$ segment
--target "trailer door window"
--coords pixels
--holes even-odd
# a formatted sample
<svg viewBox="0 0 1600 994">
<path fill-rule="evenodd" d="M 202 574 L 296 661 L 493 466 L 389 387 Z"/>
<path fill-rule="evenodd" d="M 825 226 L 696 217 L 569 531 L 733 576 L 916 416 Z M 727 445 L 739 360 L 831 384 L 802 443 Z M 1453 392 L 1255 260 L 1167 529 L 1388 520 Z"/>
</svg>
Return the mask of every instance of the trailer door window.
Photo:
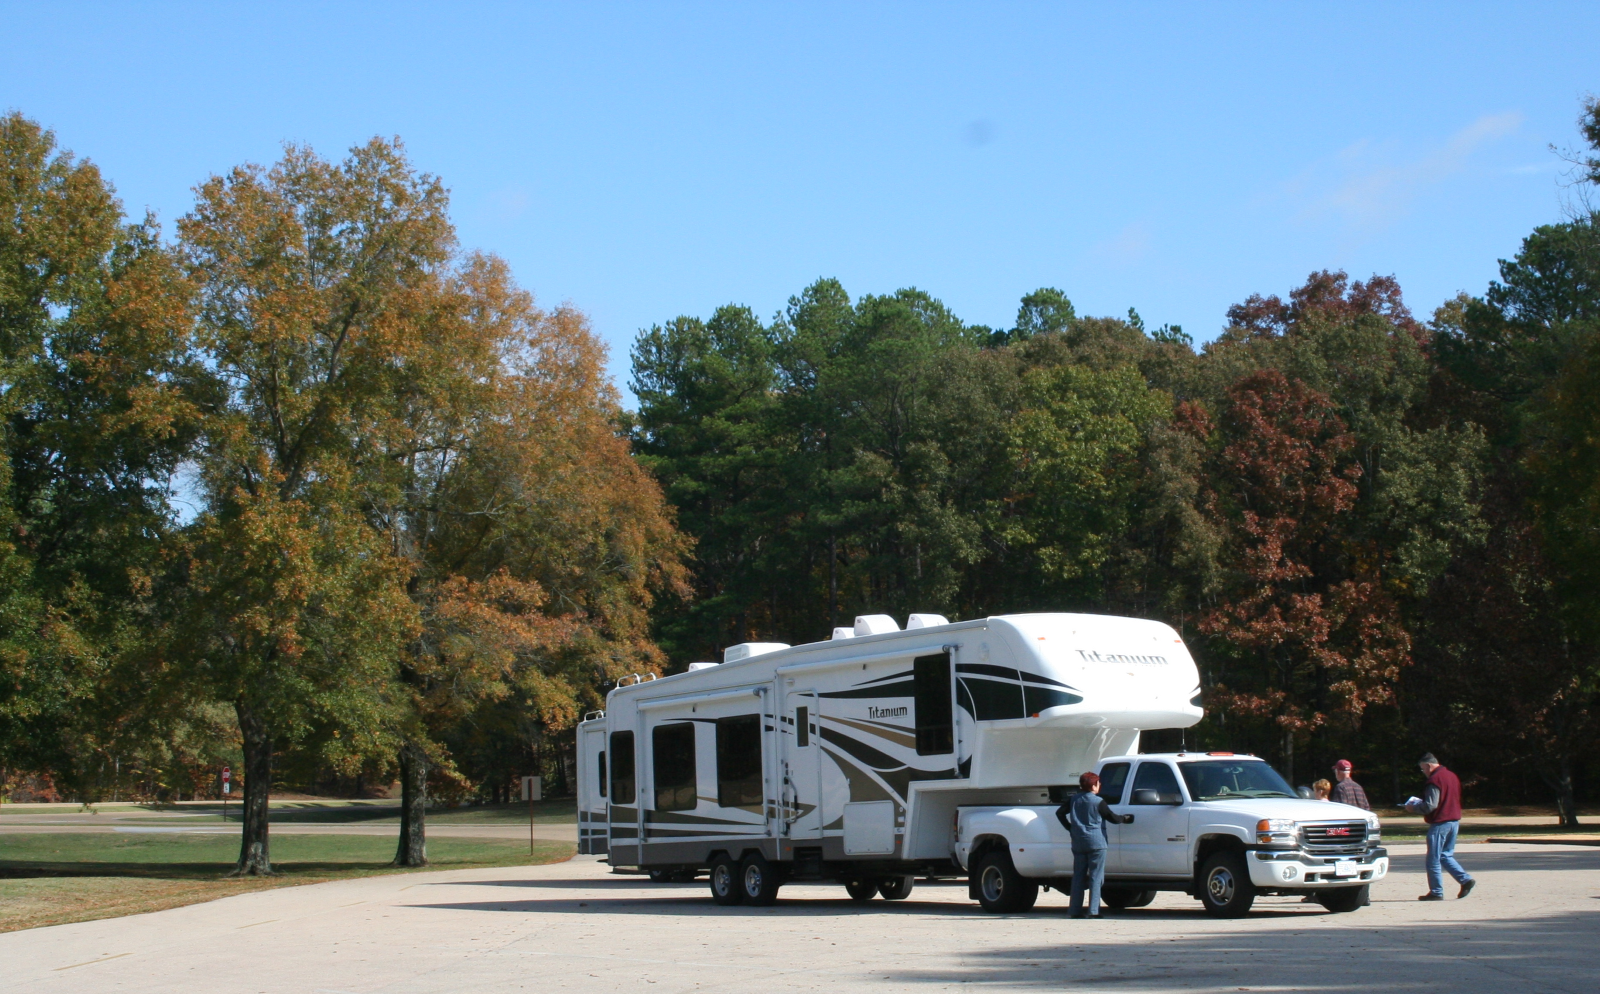
<svg viewBox="0 0 1600 994">
<path fill-rule="evenodd" d="M 948 651 L 939 654 L 916 657 L 914 661 L 914 680 L 917 755 L 939 755 L 951 753 L 954 748 L 950 658 Z"/>
<path fill-rule="evenodd" d="M 1105 766 L 1101 771 L 1101 788 L 1100 795 L 1108 804 L 1120 804 L 1131 766 L 1129 763 L 1112 763 Z"/>
<path fill-rule="evenodd" d="M 695 728 L 693 721 L 658 725 L 652 732 L 653 772 L 656 811 L 690 810 L 696 807 Z"/>
<path fill-rule="evenodd" d="M 603 798 L 607 796 L 606 750 L 599 750 L 597 760 L 598 776 L 599 796 Z"/>
<path fill-rule="evenodd" d="M 636 798 L 634 735 L 632 731 L 619 731 L 611 734 L 610 739 L 611 767 L 611 799 L 613 803 L 621 805 L 632 805 Z"/>
<path fill-rule="evenodd" d="M 716 725 L 716 748 L 719 807 L 761 807 L 764 799 L 762 765 L 761 715 L 751 714 L 718 718 Z"/>
<path fill-rule="evenodd" d="M 796 709 L 795 723 L 796 725 L 797 747 L 810 747 L 809 707 L 801 706 Z"/>
</svg>

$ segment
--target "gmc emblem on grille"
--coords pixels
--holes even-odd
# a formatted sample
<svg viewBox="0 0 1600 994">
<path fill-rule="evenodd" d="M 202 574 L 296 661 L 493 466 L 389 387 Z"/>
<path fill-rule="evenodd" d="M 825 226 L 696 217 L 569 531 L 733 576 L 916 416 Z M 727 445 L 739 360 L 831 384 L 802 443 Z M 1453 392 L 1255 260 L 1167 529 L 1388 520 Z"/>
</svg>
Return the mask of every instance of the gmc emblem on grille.
<svg viewBox="0 0 1600 994">
<path fill-rule="evenodd" d="M 1324 833 L 1328 836 L 1350 836 L 1350 829 L 1347 827 L 1328 827 Z"/>
</svg>

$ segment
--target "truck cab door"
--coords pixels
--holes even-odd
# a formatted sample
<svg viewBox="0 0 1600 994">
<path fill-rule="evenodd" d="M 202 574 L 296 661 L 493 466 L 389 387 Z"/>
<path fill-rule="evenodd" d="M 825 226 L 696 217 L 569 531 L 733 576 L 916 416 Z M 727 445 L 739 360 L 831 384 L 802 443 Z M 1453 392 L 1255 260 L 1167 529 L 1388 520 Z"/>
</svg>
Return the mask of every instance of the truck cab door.
<svg viewBox="0 0 1600 994">
<path fill-rule="evenodd" d="M 1106 764 L 1100 771 L 1101 783 L 1100 795 L 1114 811 L 1120 814 L 1125 812 L 1126 789 L 1131 763 L 1118 762 Z M 1109 823 L 1106 827 L 1108 843 L 1106 874 L 1111 875 L 1122 872 L 1120 857 L 1122 833 L 1128 826 Z"/>
<path fill-rule="evenodd" d="M 1136 816 L 1133 824 L 1120 826 L 1124 869 L 1128 873 L 1175 876 L 1188 874 L 1188 810 L 1176 773 L 1168 762 L 1148 759 L 1140 763 L 1132 782 L 1125 811 Z"/>
</svg>

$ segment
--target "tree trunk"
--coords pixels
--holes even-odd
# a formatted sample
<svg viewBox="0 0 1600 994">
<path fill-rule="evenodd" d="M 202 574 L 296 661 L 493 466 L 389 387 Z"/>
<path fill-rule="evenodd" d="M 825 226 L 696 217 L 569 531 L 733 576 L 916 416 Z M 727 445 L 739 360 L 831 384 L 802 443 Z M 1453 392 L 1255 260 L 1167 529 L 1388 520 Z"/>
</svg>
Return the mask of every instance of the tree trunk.
<svg viewBox="0 0 1600 994">
<path fill-rule="evenodd" d="M 1579 828 L 1579 824 L 1576 808 L 1570 756 L 1563 751 L 1558 760 L 1556 782 L 1557 803 L 1559 817 L 1563 828 Z"/>
<path fill-rule="evenodd" d="M 426 788 L 427 780 L 427 758 L 425 750 L 415 743 L 407 742 L 400 750 L 399 757 L 402 798 L 398 847 L 394 865 L 412 867 L 427 865 L 425 834 Z"/>
<path fill-rule="evenodd" d="M 1286 727 L 1284 735 L 1284 775 L 1291 785 L 1294 786 L 1294 731 Z"/>
<path fill-rule="evenodd" d="M 244 787 L 241 846 L 239 858 L 232 876 L 273 875 L 269 850 L 269 802 L 271 783 L 272 744 L 266 721 L 245 703 L 238 700 L 236 710 L 243 741 L 244 765 Z"/>
</svg>

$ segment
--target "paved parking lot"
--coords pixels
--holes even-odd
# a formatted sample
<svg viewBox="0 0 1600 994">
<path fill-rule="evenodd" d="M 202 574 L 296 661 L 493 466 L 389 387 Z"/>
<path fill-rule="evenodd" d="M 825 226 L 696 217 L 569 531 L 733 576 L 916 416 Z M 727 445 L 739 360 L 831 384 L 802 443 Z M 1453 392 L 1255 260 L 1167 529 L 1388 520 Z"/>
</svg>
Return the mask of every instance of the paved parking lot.
<svg viewBox="0 0 1600 994">
<path fill-rule="evenodd" d="M 0 988 L 8 992 L 269 992 L 652 991 L 1061 990 L 1153 992 L 1204 990 L 1583 992 L 1600 991 L 1600 848 L 1464 845 L 1459 856 L 1482 881 L 1471 899 L 1423 905 L 1420 846 L 1395 846 L 1395 870 L 1363 911 L 1337 916 L 1293 899 L 1262 899 L 1247 920 L 1212 921 L 1187 897 L 1163 894 L 1152 906 L 1096 922 L 1068 920 L 1064 896 L 1048 892 L 1030 916 L 986 916 L 967 900 L 964 885 L 920 885 L 905 902 L 854 905 L 837 886 L 791 886 L 770 909 L 722 908 L 711 904 L 704 885 L 652 885 L 587 858 L 550 866 L 372 878 L 261 892 L 154 914 L 0 935 Z"/>
</svg>

